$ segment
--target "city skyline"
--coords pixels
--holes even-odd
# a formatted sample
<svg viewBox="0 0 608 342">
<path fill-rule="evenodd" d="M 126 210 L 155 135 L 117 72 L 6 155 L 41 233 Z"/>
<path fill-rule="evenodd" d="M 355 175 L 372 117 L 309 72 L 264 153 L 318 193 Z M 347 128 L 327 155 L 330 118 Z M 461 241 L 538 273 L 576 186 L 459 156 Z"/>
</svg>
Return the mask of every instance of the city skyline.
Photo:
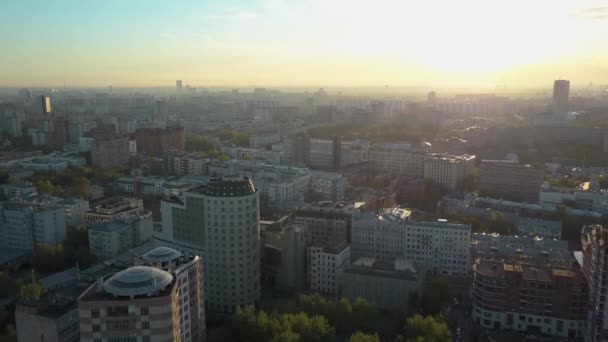
<svg viewBox="0 0 608 342">
<path fill-rule="evenodd" d="M 603 63 L 608 49 L 601 41 L 608 31 L 608 3 L 604 1 L 513 1 L 509 2 L 469 0 L 455 3 L 445 1 L 407 2 L 389 0 L 345 2 L 263 0 L 259 1 L 207 2 L 182 1 L 169 4 L 158 1 L 106 1 L 102 3 L 66 1 L 55 1 L 51 4 L 40 1 L 6 1 L 0 14 L 0 40 L 8 53 L 0 64 L 1 86 L 59 86 L 66 83 L 72 86 L 152 86 L 171 85 L 179 78 L 194 86 L 235 86 L 254 85 L 281 86 L 374 86 L 393 85 L 493 87 L 497 85 L 516 86 L 539 86 L 558 78 L 570 79 L 575 84 L 602 83 L 608 81 L 608 68 Z"/>
</svg>

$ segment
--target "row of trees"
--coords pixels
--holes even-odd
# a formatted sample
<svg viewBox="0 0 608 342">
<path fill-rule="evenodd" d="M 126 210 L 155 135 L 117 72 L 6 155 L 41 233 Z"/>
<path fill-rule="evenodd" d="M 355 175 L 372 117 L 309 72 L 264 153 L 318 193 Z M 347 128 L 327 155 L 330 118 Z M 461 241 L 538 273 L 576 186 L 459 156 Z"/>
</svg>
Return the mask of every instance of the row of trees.
<svg viewBox="0 0 608 342">
<path fill-rule="evenodd" d="M 234 341 L 261 342 L 322 342 L 336 341 L 336 330 L 324 316 L 309 314 L 304 312 L 294 313 L 268 313 L 262 310 L 256 312 L 252 305 L 245 308 L 238 308 L 231 325 L 231 334 Z M 445 321 L 430 316 L 415 315 L 406 319 L 404 334 L 396 336 L 395 342 L 451 342 L 451 334 Z M 350 336 L 348 342 L 381 342 L 377 333 L 367 333 L 356 331 L 351 334 L 337 334 L 341 336 Z"/>
<path fill-rule="evenodd" d="M 110 168 L 106 169 L 94 169 L 88 166 L 78 168 L 70 168 L 62 172 L 56 173 L 38 173 L 33 176 L 32 180 L 39 192 L 52 195 L 60 196 L 66 194 L 83 198 L 89 198 L 90 194 L 90 188 L 91 180 L 101 183 L 111 182 L 125 175 L 125 169 L 121 167 Z"/>
<path fill-rule="evenodd" d="M 435 315 L 439 314 L 441 310 L 449 301 L 450 297 L 449 283 L 445 278 L 437 277 L 431 281 L 430 285 L 425 288 L 422 294 L 416 292 L 412 292 L 409 294 L 408 303 L 410 313 L 422 313 L 426 315 Z"/>
<path fill-rule="evenodd" d="M 339 299 L 333 298 L 325 298 L 318 294 L 311 295 L 300 295 L 299 300 L 299 306 L 302 311 L 311 316 L 320 315 L 326 317 L 330 324 L 335 327 L 338 334 L 343 335 L 349 335 L 359 330 L 366 332 L 370 332 L 377 331 L 381 317 L 377 308 L 371 305 L 364 298 L 358 298 L 351 302 L 348 298 Z"/>
<path fill-rule="evenodd" d="M 231 143 L 237 146 L 245 147 L 249 147 L 249 139 L 250 137 L 248 133 L 228 128 L 217 130 L 214 134 L 216 137 L 224 141 L 228 140 Z"/>
<path fill-rule="evenodd" d="M 309 316 L 304 313 L 287 313 L 283 314 L 273 313 L 268 314 L 263 310 L 256 312 L 253 306 L 249 306 L 243 309 L 238 308 L 234 317 L 232 331 L 233 336 L 236 341 L 251 342 L 294 342 L 298 341 L 307 342 L 329 342 L 335 340 L 335 329 L 331 327 L 326 318 L 319 316 Z"/>
</svg>

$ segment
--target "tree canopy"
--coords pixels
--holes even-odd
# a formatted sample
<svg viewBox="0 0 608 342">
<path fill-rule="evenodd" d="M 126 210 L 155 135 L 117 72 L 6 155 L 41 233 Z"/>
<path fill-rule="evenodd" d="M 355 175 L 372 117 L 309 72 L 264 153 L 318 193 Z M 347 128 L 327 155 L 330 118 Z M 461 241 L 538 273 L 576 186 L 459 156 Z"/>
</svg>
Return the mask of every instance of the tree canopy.
<svg viewBox="0 0 608 342">
<path fill-rule="evenodd" d="M 340 299 L 330 298 L 325 298 L 318 294 L 300 295 L 299 302 L 301 310 L 310 315 L 321 315 L 327 318 L 331 325 L 334 326 L 339 334 L 348 335 L 358 330 L 366 332 L 375 332 L 380 319 L 380 314 L 376 307 L 372 306 L 362 298 L 358 298 L 351 302 L 351 301 L 345 298 Z"/>
<path fill-rule="evenodd" d="M 249 306 L 245 308 L 238 308 L 234 317 L 232 333 L 236 341 L 259 342 L 275 341 L 280 342 L 327 342 L 334 341 L 335 335 L 335 330 L 329 324 L 326 318 L 319 316 L 310 316 L 304 313 L 287 313 L 283 314 L 273 313 L 269 314 L 262 310 L 256 312 L 253 306 Z"/>
<path fill-rule="evenodd" d="M 444 321 L 435 318 L 431 316 L 414 315 L 406 320 L 406 330 L 407 342 L 451 342 L 451 334 L 447 325 Z"/>
<path fill-rule="evenodd" d="M 359 331 L 357 331 L 349 338 L 349 342 L 380 342 L 379 336 L 376 334 L 366 334 Z"/>
</svg>

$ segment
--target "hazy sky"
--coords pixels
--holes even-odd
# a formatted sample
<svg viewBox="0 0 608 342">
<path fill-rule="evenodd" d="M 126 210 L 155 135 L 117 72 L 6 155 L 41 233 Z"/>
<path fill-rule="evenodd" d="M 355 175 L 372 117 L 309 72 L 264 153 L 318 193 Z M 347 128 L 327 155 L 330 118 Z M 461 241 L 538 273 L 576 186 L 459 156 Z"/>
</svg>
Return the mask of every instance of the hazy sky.
<svg viewBox="0 0 608 342">
<path fill-rule="evenodd" d="M 175 78 L 196 86 L 229 85 L 400 85 L 489 86 L 550 85 L 551 80 L 560 77 L 571 79 L 575 85 L 608 83 L 608 1 L 578 0 L 264 0 L 257 1 L 161 0 L 0 0 L 0 86 L 60 86 L 65 81 L 69 86 L 136 85 L 174 85 Z"/>
</svg>

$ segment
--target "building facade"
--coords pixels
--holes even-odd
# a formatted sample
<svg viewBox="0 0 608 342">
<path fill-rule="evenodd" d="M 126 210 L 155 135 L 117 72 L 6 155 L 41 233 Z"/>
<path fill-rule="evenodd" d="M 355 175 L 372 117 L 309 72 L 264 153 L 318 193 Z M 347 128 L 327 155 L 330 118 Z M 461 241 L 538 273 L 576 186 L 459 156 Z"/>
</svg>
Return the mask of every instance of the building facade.
<svg viewBox="0 0 608 342">
<path fill-rule="evenodd" d="M 182 197 L 169 198 L 161 202 L 162 232 L 159 237 L 165 240 L 185 243 L 201 251 L 208 276 L 205 281 L 207 307 L 212 311 L 230 313 L 237 307 L 258 303 L 260 294 L 260 268 L 259 193 L 249 178 L 240 176 L 225 176 L 210 179 L 208 183 L 185 192 Z"/>
<path fill-rule="evenodd" d="M 309 246 L 307 249 L 307 265 L 308 285 L 311 290 L 329 294 L 339 294 L 340 286 L 340 276 L 350 263 L 350 247 L 345 241 L 335 246 Z"/>
<path fill-rule="evenodd" d="M 527 165 L 523 165 L 509 161 L 497 161 L 483 160 L 479 167 L 479 191 L 485 196 L 532 203 L 538 203 L 538 193 L 543 182 L 544 171 Z"/>
<path fill-rule="evenodd" d="M 584 336 L 587 301 L 587 291 L 584 278 L 579 269 L 567 264 L 550 264 L 545 260 L 507 259 L 478 259 L 474 265 L 472 297 L 472 316 L 476 323 L 487 329 L 509 330 L 574 339 Z"/>
<path fill-rule="evenodd" d="M 591 341 L 596 342 L 608 340 L 608 317 L 607 296 L 606 279 L 608 275 L 608 228 L 600 225 L 590 225 L 584 227 L 581 234 L 581 238 L 583 257 L 583 272 L 588 288 L 588 303 L 586 341 Z"/>
<path fill-rule="evenodd" d="M 200 341 L 204 336 L 202 302 L 201 276 L 198 256 L 193 259 L 168 271 L 152 266 L 134 266 L 112 275 L 101 278 L 80 296 L 78 302 L 78 312 L 80 323 L 80 340 L 84 342 L 137 341 Z M 194 310 L 192 306 L 198 306 Z"/>
<path fill-rule="evenodd" d="M 54 246 L 64 241 L 66 237 L 67 229 L 64 207 L 53 205 L 40 205 L 24 203 L 10 202 L 0 204 L 0 244 L 5 248 L 12 248 L 24 250 L 33 250 L 37 247 L 44 246 Z"/>
<path fill-rule="evenodd" d="M 149 240 L 152 236 L 153 228 L 152 217 L 151 212 L 142 210 L 140 212 L 121 217 L 108 222 L 100 222 L 89 225 L 87 228 L 89 240 L 89 246 L 91 253 L 100 260 L 106 260 L 114 257 Z"/>
</svg>

